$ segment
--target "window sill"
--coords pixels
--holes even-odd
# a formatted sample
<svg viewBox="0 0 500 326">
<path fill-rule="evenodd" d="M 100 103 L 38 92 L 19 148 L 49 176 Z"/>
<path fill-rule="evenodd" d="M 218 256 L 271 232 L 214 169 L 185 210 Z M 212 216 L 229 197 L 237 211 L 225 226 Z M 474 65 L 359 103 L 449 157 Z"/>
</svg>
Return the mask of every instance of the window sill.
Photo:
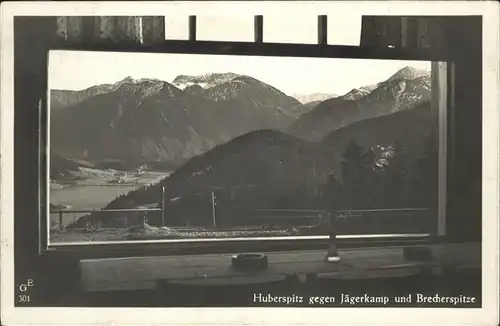
<svg viewBox="0 0 500 326">
<path fill-rule="evenodd" d="M 156 289 L 157 282 L 180 282 L 197 285 L 230 285 L 235 283 L 244 284 L 251 282 L 266 282 L 270 278 L 285 278 L 291 275 L 304 278 L 308 275 L 314 275 L 319 278 L 352 279 L 370 279 L 412 276 L 424 272 L 438 275 L 449 269 L 481 269 L 481 248 L 480 243 L 463 243 L 459 244 L 438 244 L 426 246 L 433 252 L 431 261 L 408 260 L 403 253 L 403 248 L 418 247 L 422 246 L 374 247 L 339 250 L 341 261 L 337 263 L 328 263 L 324 261 L 326 250 L 268 252 L 269 266 L 265 271 L 248 273 L 233 270 L 230 265 L 231 254 L 215 254 L 161 257 L 142 257 L 99 259 L 88 259 L 80 261 L 82 292 Z"/>
</svg>

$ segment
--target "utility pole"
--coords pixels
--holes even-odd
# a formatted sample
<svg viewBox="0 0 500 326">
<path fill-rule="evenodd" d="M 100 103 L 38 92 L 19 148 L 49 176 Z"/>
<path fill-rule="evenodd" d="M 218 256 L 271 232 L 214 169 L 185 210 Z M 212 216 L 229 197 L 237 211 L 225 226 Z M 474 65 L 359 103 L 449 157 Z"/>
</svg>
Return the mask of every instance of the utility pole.
<svg viewBox="0 0 500 326">
<path fill-rule="evenodd" d="M 165 226 L 165 188 L 166 187 L 162 186 L 161 191 L 161 210 L 162 226 Z"/>
<path fill-rule="evenodd" d="M 216 199 L 214 191 L 211 192 L 212 202 L 212 208 L 213 224 L 214 228 L 218 227 L 217 226 L 216 220 L 216 216 L 215 205 L 216 207 L 215 199 Z"/>
</svg>

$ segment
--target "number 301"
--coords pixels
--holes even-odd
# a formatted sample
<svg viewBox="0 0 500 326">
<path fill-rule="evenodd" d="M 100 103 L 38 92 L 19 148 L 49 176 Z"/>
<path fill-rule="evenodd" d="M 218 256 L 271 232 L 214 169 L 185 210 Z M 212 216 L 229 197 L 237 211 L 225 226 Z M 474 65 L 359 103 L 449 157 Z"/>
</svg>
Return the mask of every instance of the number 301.
<svg viewBox="0 0 500 326">
<path fill-rule="evenodd" d="M 28 295 L 18 295 L 18 303 L 29 303 L 30 301 L 30 296 Z"/>
</svg>

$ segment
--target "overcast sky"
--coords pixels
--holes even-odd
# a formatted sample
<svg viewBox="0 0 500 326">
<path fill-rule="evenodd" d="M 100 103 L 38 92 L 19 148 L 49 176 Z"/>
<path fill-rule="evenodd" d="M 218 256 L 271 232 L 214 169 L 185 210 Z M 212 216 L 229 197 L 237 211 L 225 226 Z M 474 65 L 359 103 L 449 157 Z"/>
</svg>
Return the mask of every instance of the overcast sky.
<svg viewBox="0 0 500 326">
<path fill-rule="evenodd" d="M 430 70 L 430 62 L 419 62 L 384 60 L 339 59 L 323 58 L 294 58 L 239 56 L 204 55 L 118 53 L 62 51 L 51 51 L 49 59 L 49 88 L 54 89 L 80 90 L 94 85 L 106 83 L 114 83 L 128 76 L 138 79 L 143 78 L 155 78 L 170 82 L 178 75 L 197 75 L 216 72 L 230 72 L 249 75 L 278 88 L 288 94 L 308 94 L 316 92 L 342 94 L 355 88 L 380 82 L 405 66 Z M 265 42 L 313 43 L 317 42 L 317 16 L 273 16 L 265 15 L 263 33 Z M 204 40 L 237 41 L 253 41 L 253 16 L 204 16 L 197 16 L 197 39 Z M 328 44 L 359 45 L 361 25 L 361 15 L 356 13 L 342 13 L 338 18 L 328 14 Z M 166 39 L 188 39 L 188 16 L 166 15 Z"/>
<path fill-rule="evenodd" d="M 376 83 L 386 79 L 399 69 L 407 65 L 422 69 L 430 69 L 430 62 L 418 62 L 383 60 L 314 58 L 297 58 L 241 56 L 182 54 L 158 54 L 62 51 L 52 51 L 49 57 L 49 89 L 59 89 L 80 90 L 95 85 L 107 83 L 114 83 L 128 76 L 138 79 L 143 78 L 154 78 L 170 82 L 178 75 L 199 75 L 207 73 L 219 73 L 230 72 L 252 76 L 281 90 L 287 94 L 307 94 L 317 92 L 343 94 L 355 88 Z"/>
</svg>

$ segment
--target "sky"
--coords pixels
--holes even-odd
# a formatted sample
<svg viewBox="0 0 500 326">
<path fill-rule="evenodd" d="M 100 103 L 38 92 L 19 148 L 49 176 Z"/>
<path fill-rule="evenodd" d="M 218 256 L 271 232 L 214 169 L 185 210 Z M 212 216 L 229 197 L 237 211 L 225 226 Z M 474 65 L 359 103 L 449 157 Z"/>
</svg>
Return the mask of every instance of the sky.
<svg viewBox="0 0 500 326">
<path fill-rule="evenodd" d="M 421 69 L 430 69 L 430 62 L 419 62 L 384 60 L 347 59 L 327 58 L 297 58 L 213 55 L 183 54 L 155 54 L 87 52 L 71 51 L 52 51 L 49 56 L 49 89 L 56 89 L 81 90 L 94 85 L 109 83 L 114 83 L 129 76 L 135 79 L 146 78 L 153 78 L 171 82 L 179 75 L 199 75 L 207 73 L 220 73 L 231 72 L 239 74 L 248 75 L 277 88 L 289 95 L 294 94 L 329 93 L 340 95 L 346 93 L 352 89 L 376 83 L 385 80 L 398 70 L 406 66 L 410 66 Z"/>
<path fill-rule="evenodd" d="M 279 89 L 289 95 L 296 94 L 327 93 L 341 95 L 355 88 L 380 82 L 388 78 L 398 70 L 406 66 L 430 70 L 430 62 L 324 58 L 298 58 L 181 54 L 114 53 L 73 51 L 52 51 L 49 55 L 49 88 L 54 89 L 80 90 L 99 84 L 114 83 L 129 76 L 135 79 L 146 78 L 154 78 L 170 82 L 178 75 L 195 75 L 230 72 L 252 76 Z M 273 16 L 265 15 L 263 33 L 265 42 L 309 43 L 314 44 L 317 40 L 317 16 Z M 197 16 L 197 39 L 202 40 L 235 41 L 253 41 L 253 16 L 202 16 Z M 359 45 L 361 24 L 361 15 L 349 14 L 341 17 L 328 17 L 328 44 Z M 188 17 L 166 15 L 166 39 L 188 39 Z"/>
</svg>

